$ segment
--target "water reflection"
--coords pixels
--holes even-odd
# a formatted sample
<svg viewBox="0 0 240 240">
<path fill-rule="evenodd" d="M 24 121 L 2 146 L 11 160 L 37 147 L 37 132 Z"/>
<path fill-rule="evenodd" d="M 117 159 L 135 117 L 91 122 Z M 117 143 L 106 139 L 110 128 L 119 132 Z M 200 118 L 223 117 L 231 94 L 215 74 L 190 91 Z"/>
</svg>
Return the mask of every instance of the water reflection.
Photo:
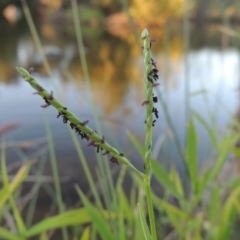
<svg viewBox="0 0 240 240">
<path fill-rule="evenodd" d="M 53 71 L 53 82 L 49 79 L 42 65 L 42 60 L 28 31 L 26 25 L 22 24 L 21 31 L 15 28 L 5 29 L 5 37 L 0 40 L 1 53 L 0 58 L 0 109 L 3 114 L 0 119 L 0 124 L 11 122 L 18 122 L 21 126 L 8 134 L 8 140 L 21 140 L 32 139 L 45 136 L 45 130 L 43 112 L 39 106 L 44 103 L 38 96 L 32 95 L 33 90 L 17 75 L 14 67 L 18 65 L 27 68 L 33 66 L 37 70 L 34 74 L 41 84 L 48 90 L 53 90 L 65 105 L 84 120 L 89 118 L 90 124 L 94 129 L 94 122 L 90 105 L 88 88 L 83 76 L 76 42 L 74 33 L 66 29 L 61 36 L 55 32 L 53 27 L 46 25 L 39 26 L 44 51 L 47 56 Z M 120 144 L 120 148 L 125 150 L 138 167 L 142 168 L 142 163 L 126 137 L 125 130 L 129 128 L 143 143 L 144 139 L 144 111 L 140 104 L 144 101 L 143 89 L 141 48 L 134 42 L 133 35 L 121 39 L 99 30 L 97 36 L 84 35 L 85 49 L 91 80 L 91 93 L 98 113 L 103 124 L 104 135 L 109 138 L 113 137 Z M 220 43 L 217 30 L 211 27 L 204 30 L 211 39 L 217 39 L 214 48 L 198 38 L 188 53 L 191 109 L 198 112 L 209 122 L 212 113 L 216 116 L 218 130 L 223 131 L 238 105 L 238 96 L 237 89 L 239 82 L 239 49 L 229 47 L 222 51 L 219 47 Z M 185 83 L 184 67 L 183 44 L 181 32 L 179 27 L 174 26 L 163 33 L 155 31 L 153 35 L 160 38 L 159 43 L 154 46 L 153 50 L 155 59 L 158 63 L 161 86 L 157 90 L 161 93 L 179 137 L 184 144 L 185 122 L 184 81 Z M 78 176 L 80 167 L 76 167 L 77 156 L 68 130 L 56 117 L 57 113 L 53 108 L 47 109 L 53 133 L 57 156 L 62 175 L 68 175 L 70 171 L 73 179 Z M 168 161 L 168 164 L 178 162 L 179 156 L 172 135 L 165 118 L 159 102 L 160 118 L 154 129 L 154 141 L 163 137 L 165 140 L 163 149 L 158 153 L 158 158 Z M 201 126 L 197 123 L 199 138 L 199 153 L 202 159 L 208 158 L 211 147 L 207 134 Z M 86 146 L 86 142 L 80 142 L 90 159 L 95 159 L 94 155 Z M 22 158 L 10 153 L 9 157 L 13 159 Z M 193 29 L 197 35 L 198 31 Z M 197 94 L 199 91 L 204 94 Z"/>
</svg>

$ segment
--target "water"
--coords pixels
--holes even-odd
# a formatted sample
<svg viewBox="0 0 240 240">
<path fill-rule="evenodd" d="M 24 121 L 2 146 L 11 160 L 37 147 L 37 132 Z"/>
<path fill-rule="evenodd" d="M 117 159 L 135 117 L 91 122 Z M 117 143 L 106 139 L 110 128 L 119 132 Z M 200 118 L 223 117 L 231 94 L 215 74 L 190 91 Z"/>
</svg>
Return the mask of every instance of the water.
<svg viewBox="0 0 240 240">
<path fill-rule="evenodd" d="M 90 126 L 95 129 L 94 119 L 89 99 L 92 97 L 102 125 L 104 136 L 129 157 L 138 168 L 143 169 L 143 163 L 127 136 L 126 130 L 130 131 L 137 136 L 140 142 L 144 144 L 144 110 L 141 104 L 144 100 L 143 87 L 143 62 L 141 54 L 141 49 L 134 40 L 134 36 L 118 37 L 112 36 L 103 29 L 96 31 L 85 29 L 84 36 L 85 49 L 91 80 L 91 92 L 89 92 L 82 70 L 74 33 L 66 27 L 60 31 L 56 30 L 49 24 L 44 24 L 37 26 L 39 31 L 44 50 L 48 57 L 53 73 L 52 80 L 48 77 L 44 69 L 36 47 L 25 23 L 14 26 L 1 25 L 1 31 L 5 34 L 0 39 L 0 106 L 1 112 L 0 125 L 12 122 L 18 123 L 19 127 L 6 134 L 5 140 L 9 142 L 26 140 L 35 141 L 46 136 L 44 110 L 50 122 L 59 167 L 60 175 L 69 177 L 71 183 L 79 182 L 83 185 L 83 174 L 74 145 L 67 126 L 62 124 L 61 120 L 56 118 L 58 112 L 51 107 L 43 110 L 40 106 L 45 103 L 39 96 L 31 94 L 35 91 L 23 80 L 15 70 L 15 65 L 27 68 L 35 67 L 34 77 L 48 90 L 53 90 L 54 96 L 58 98 L 82 120 L 90 120 Z M 216 120 L 216 126 L 220 135 L 224 133 L 227 125 L 239 108 L 239 49 L 233 44 L 223 45 L 221 41 L 222 34 L 212 26 L 201 29 L 192 27 L 191 47 L 187 54 L 189 83 L 190 89 L 189 97 L 191 111 L 196 111 L 211 125 L 212 115 Z M 156 89 L 165 101 L 172 121 L 182 145 L 186 141 L 185 131 L 186 121 L 184 84 L 186 79 L 184 67 L 185 63 L 182 32 L 180 25 L 178 30 L 169 28 L 167 41 L 163 32 L 156 30 L 151 31 L 153 36 L 161 38 L 153 47 L 153 55 L 158 64 L 161 85 Z M 173 138 L 173 134 L 166 120 L 161 105 L 158 101 L 159 118 L 154 129 L 154 143 L 161 147 L 159 151 L 157 146 L 155 150 L 157 158 L 167 165 L 175 164 L 182 168 L 180 157 Z M 195 121 L 198 133 L 199 157 L 201 161 L 206 161 L 212 151 L 211 142 L 205 130 L 199 122 Z M 47 145 L 44 141 L 23 153 L 19 148 L 10 148 L 7 153 L 7 161 L 11 163 L 25 159 L 27 155 L 34 156 L 39 148 Z M 94 166 L 96 160 L 94 154 L 87 144 L 79 139 L 90 165 Z M 51 170 L 47 167 L 46 174 L 51 174 Z M 205 32 L 202 36 L 199 31 Z"/>
</svg>

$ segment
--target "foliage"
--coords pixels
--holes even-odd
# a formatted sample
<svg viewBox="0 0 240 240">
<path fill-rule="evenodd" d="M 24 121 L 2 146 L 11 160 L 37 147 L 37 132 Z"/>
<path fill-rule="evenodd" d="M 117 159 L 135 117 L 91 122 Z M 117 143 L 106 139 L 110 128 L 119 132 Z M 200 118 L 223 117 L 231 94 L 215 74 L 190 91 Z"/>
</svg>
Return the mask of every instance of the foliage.
<svg viewBox="0 0 240 240">
<path fill-rule="evenodd" d="M 30 239 L 37 236 L 41 239 L 51 239 L 51 233 L 57 229 L 62 229 L 62 239 L 113 239 L 128 240 L 133 239 L 142 240 L 171 238 L 172 239 L 205 239 L 222 240 L 238 238 L 238 234 L 233 231 L 239 218 L 240 204 L 240 177 L 230 177 L 221 181 L 221 173 L 230 154 L 234 153 L 239 158 L 240 150 L 233 145 L 240 140 L 239 123 L 233 121 L 236 131 L 230 128 L 226 130 L 223 136 L 219 137 L 216 127 L 207 123 L 199 113 L 190 110 L 187 127 L 185 129 L 187 138 L 185 147 L 178 146 L 182 155 L 188 182 L 187 187 L 176 169 L 172 168 L 168 171 L 152 156 L 151 151 L 146 151 L 146 146 L 142 146 L 134 135 L 129 132 L 129 137 L 136 148 L 145 161 L 147 169 L 145 174 L 139 171 L 123 156 L 102 137 L 87 126 L 87 122 L 81 121 L 53 97 L 53 93 L 49 93 L 37 83 L 31 72 L 19 67 L 18 72 L 23 76 L 45 101 L 44 107 L 52 105 L 57 109 L 64 122 L 70 121 L 70 127 L 84 136 L 92 140 L 93 150 L 99 146 L 111 153 L 122 165 L 116 184 L 113 183 L 110 169 L 108 163 L 104 157 L 99 157 L 100 185 L 104 193 L 101 200 L 91 175 L 84 155 L 81 150 L 81 146 L 72 132 L 74 143 L 94 197 L 91 202 L 77 185 L 76 191 L 83 206 L 73 209 L 64 210 L 61 196 L 60 181 L 58 177 L 58 168 L 54 154 L 53 142 L 50 127 L 46 126 L 55 185 L 51 192 L 57 199 L 58 213 L 34 224 L 24 219 L 18 190 L 26 178 L 35 161 L 27 161 L 17 172 L 12 181 L 9 181 L 6 162 L 4 141 L 1 153 L 1 174 L 3 183 L 0 192 L 0 237 L 4 239 L 21 240 Z M 201 124 L 207 132 L 213 147 L 215 160 L 204 170 L 199 171 L 198 146 L 198 133 L 195 127 L 196 123 Z M 148 77 L 153 73 L 154 63 L 148 50 L 151 44 L 148 34 L 145 30 L 142 36 L 144 40 L 144 51 L 146 90 L 147 102 L 152 96 L 152 90 L 149 85 Z M 123 184 L 128 166 L 130 171 L 133 184 L 129 187 L 130 191 L 129 195 L 125 194 Z M 164 189 L 163 196 L 156 195 L 150 187 L 151 172 L 158 183 L 157 187 Z M 148 10 L 153 16 L 163 12 L 163 10 L 155 11 L 156 5 L 150 1 Z M 30 211 L 26 219 L 30 219 L 31 212 L 36 210 L 34 205 L 35 197 L 31 197 L 28 202 Z M 80 50 L 83 46 L 80 25 L 76 31 Z M 179 15 L 181 10 L 166 1 L 165 9 L 172 9 Z M 168 111 L 165 101 L 159 96 L 165 115 L 168 116 Z M 146 117 L 152 121 L 152 104 L 151 109 L 147 109 Z M 38 38 L 33 25 L 31 25 L 34 37 Z M 154 228 L 153 224 L 157 226 L 157 238 L 154 233 Z M 146 5 L 141 5 L 135 2 L 140 10 Z M 87 66 L 83 66 L 86 75 L 88 75 Z M 41 184 L 37 177 L 36 187 Z M 147 128 L 146 135 L 152 130 Z M 43 173 L 39 170 L 36 177 Z M 170 123 L 171 131 L 175 132 Z M 149 146 L 150 137 L 146 142 Z M 136 10 L 131 9 L 133 15 Z M 73 6 L 77 3 L 72 0 Z M 40 41 L 38 41 L 39 47 L 41 49 Z M 40 164 L 38 169 L 43 169 Z M 154 205 L 154 211 L 150 208 Z M 81 60 L 84 62 L 84 55 Z"/>
</svg>

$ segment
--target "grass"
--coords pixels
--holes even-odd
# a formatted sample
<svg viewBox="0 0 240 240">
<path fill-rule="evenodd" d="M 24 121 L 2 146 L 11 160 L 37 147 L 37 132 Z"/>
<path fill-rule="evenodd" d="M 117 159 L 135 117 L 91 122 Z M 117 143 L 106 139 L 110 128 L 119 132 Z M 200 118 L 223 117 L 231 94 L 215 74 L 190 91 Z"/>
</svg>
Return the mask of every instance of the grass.
<svg viewBox="0 0 240 240">
<path fill-rule="evenodd" d="M 189 85 L 185 90 L 187 110 L 186 142 L 182 145 L 178 138 L 169 114 L 165 100 L 158 92 L 158 98 L 163 108 L 165 116 L 172 131 L 176 135 L 175 142 L 186 169 L 189 188 L 187 192 L 178 171 L 172 168 L 168 171 L 152 156 L 152 133 L 153 121 L 158 113 L 154 110 L 153 86 L 155 82 L 154 78 L 157 74 L 154 61 L 152 59 L 150 49 L 151 41 L 147 30 L 143 30 L 142 35 L 143 43 L 144 79 L 146 100 L 143 104 L 146 108 L 146 136 L 145 147 L 140 143 L 134 135 L 128 132 L 128 136 L 144 161 L 145 171 L 142 172 L 135 167 L 127 157 L 123 155 L 104 138 L 102 133 L 97 115 L 95 117 L 97 132 L 90 128 L 87 121 L 78 118 L 68 109 L 50 92 L 44 89 L 37 81 L 31 72 L 19 67 L 16 69 L 45 101 L 44 107 L 52 105 L 58 112 L 64 123 L 68 123 L 69 129 L 82 166 L 87 177 L 89 186 L 94 198 L 91 202 L 78 186 L 74 186 L 82 206 L 65 209 L 62 197 L 61 186 L 49 123 L 46 116 L 46 128 L 54 185 L 54 189 L 45 184 L 53 199 L 53 203 L 58 207 L 58 212 L 54 215 L 32 224 L 32 219 L 36 206 L 36 196 L 29 200 L 26 220 L 23 216 L 18 190 L 35 164 L 34 160 L 26 161 L 19 169 L 12 180 L 8 180 L 8 170 L 6 165 L 5 146 L 4 139 L 2 140 L 1 155 L 1 174 L 3 181 L 0 191 L 0 238 L 24 240 L 36 237 L 40 239 L 51 239 L 52 233 L 57 229 L 61 229 L 61 239 L 113 239 L 126 240 L 134 239 L 138 240 L 175 239 L 200 239 L 215 240 L 237 239 L 239 235 L 233 231 L 239 217 L 240 205 L 240 177 L 230 178 L 221 184 L 221 171 L 230 154 L 240 157 L 240 151 L 235 145 L 240 139 L 240 125 L 234 119 L 231 128 L 227 128 L 223 136 L 219 137 L 216 127 L 210 126 L 200 114 L 190 109 L 189 100 Z M 198 165 L 198 133 L 195 126 L 197 122 L 201 124 L 207 132 L 213 146 L 215 160 L 204 170 L 200 171 Z M 74 131 L 95 150 L 99 170 L 98 174 L 101 191 L 105 192 L 102 196 L 94 181 L 85 157 Z M 82 50 L 83 46 L 81 27 L 76 9 L 77 5 L 75 0 L 71 0 L 72 9 L 82 67 L 86 78 L 91 89 L 87 63 Z M 25 1 L 23 0 L 24 10 L 39 51 L 42 52 L 42 48 Z M 119 164 L 120 172 L 116 184 L 114 184 L 109 164 L 109 159 L 117 165 Z M 127 170 L 130 174 L 133 182 L 129 196 L 124 192 L 123 184 Z M 151 177 L 156 179 L 158 186 L 164 189 L 163 196 L 156 195 L 151 186 Z M 44 167 L 39 162 L 39 169 L 36 173 L 36 183 L 34 187 L 37 193 L 41 184 L 40 179 Z M 43 58 L 50 77 L 52 75 L 46 58 Z M 97 114 L 90 95 L 89 100 L 92 104 L 92 111 Z M 233 126 L 237 130 L 233 132 Z"/>
</svg>

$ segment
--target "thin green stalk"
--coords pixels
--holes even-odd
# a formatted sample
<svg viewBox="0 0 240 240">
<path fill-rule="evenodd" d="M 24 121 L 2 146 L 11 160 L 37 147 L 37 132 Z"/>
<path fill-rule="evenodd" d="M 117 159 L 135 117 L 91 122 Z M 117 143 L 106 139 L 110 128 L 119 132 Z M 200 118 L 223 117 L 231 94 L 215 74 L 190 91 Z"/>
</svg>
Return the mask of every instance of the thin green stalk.
<svg viewBox="0 0 240 240">
<path fill-rule="evenodd" d="M 102 208 L 102 206 L 99 195 L 97 191 L 96 185 L 93 178 L 89 167 L 87 163 L 87 161 L 82 149 L 81 144 L 79 144 L 77 137 L 72 131 L 70 131 L 71 137 L 72 135 L 73 142 L 75 146 L 75 148 L 77 152 L 78 156 L 83 168 L 85 174 L 89 185 L 93 195 L 96 202 L 96 204 L 98 208 Z"/>
<path fill-rule="evenodd" d="M 88 121 L 82 121 L 78 118 L 70 111 L 65 107 L 56 99 L 53 96 L 53 92 L 49 93 L 40 85 L 38 83 L 35 79 L 26 69 L 17 66 L 17 70 L 25 79 L 37 92 L 35 92 L 44 99 L 45 103 L 42 107 L 47 107 L 51 105 L 57 109 L 59 113 L 58 116 L 63 118 L 63 123 L 67 123 L 69 120 L 71 128 L 75 130 L 82 138 L 90 141 L 88 145 L 94 147 L 105 150 L 106 155 L 108 153 L 112 155 L 111 161 L 119 164 L 119 162 L 126 165 L 130 168 L 137 174 L 143 178 L 145 177 L 144 173 L 136 169 L 127 158 L 122 155 L 118 150 L 113 147 L 105 140 L 103 136 L 102 137 L 94 130 L 87 126 Z"/>
<path fill-rule="evenodd" d="M 25 222 L 28 229 L 31 227 L 33 218 L 36 211 L 36 206 L 39 193 L 39 190 L 41 186 L 41 182 L 39 179 L 42 174 L 43 174 L 46 162 L 46 158 L 45 154 L 41 156 L 45 158 L 42 159 L 41 157 L 38 167 L 39 171 L 38 169 L 36 176 L 37 176 L 37 180 L 35 184 L 34 182 L 34 185 L 31 190 L 34 194 L 30 201 L 28 205 L 28 209 L 27 210 Z"/>
<path fill-rule="evenodd" d="M 99 120 L 91 92 L 91 86 L 90 75 L 88 70 L 88 66 L 86 58 L 84 51 L 84 45 L 80 19 L 79 14 L 77 1 L 75 0 L 71 0 L 72 12 L 76 36 L 78 47 L 79 54 L 83 71 L 84 79 L 86 80 L 88 91 L 88 97 L 96 126 L 97 131 L 101 136 L 102 132 L 101 127 L 99 121 Z M 109 202 L 111 205 L 115 203 L 116 194 L 111 190 L 115 189 L 113 187 L 113 182 L 111 176 L 111 172 L 110 168 L 109 163 L 108 161 L 100 161 L 104 159 L 103 158 L 102 156 L 96 154 L 97 162 L 97 163 L 99 167 L 101 176 L 104 177 L 107 175 L 109 177 L 109 181 L 107 183 L 104 187 L 110 191 L 112 199 L 110 199 L 110 195 L 106 194 L 103 196 L 106 202 Z M 108 209 L 111 209 L 111 206 L 109 204 Z M 113 226 L 115 226 L 114 223 Z"/>
<path fill-rule="evenodd" d="M 146 175 L 145 179 L 145 185 L 147 201 L 149 218 L 150 222 L 151 235 L 153 240 L 157 240 L 155 221 L 153 206 L 151 192 L 151 170 L 152 148 L 152 128 L 154 124 L 153 113 L 158 117 L 158 112 L 153 105 L 155 101 L 153 95 L 153 87 L 154 81 L 158 78 L 157 74 L 157 70 L 154 62 L 151 56 L 151 41 L 147 29 L 144 29 L 141 36 L 144 42 L 143 50 L 144 60 L 144 71 L 145 95 L 146 99 L 144 103 L 146 106 L 146 122 L 145 133 L 146 137 L 145 142 L 145 160 L 144 158 L 145 166 L 145 171 Z"/>
<path fill-rule="evenodd" d="M 183 28 L 184 34 L 184 54 L 185 72 L 185 90 L 184 88 L 185 94 L 185 119 L 186 117 L 185 121 L 188 122 L 190 106 L 190 95 L 189 97 L 190 89 L 189 68 L 188 54 L 189 50 L 190 40 L 190 30 L 189 13 L 189 9 L 188 11 L 189 5 L 189 1 L 187 0 L 185 0 L 184 5 L 184 30 Z"/>
<path fill-rule="evenodd" d="M 45 120 L 46 130 L 49 148 L 50 154 L 50 160 L 53 174 L 55 190 L 56 190 L 56 196 L 58 208 L 60 213 L 63 213 L 64 211 L 61 188 L 59 175 L 57 163 L 56 156 L 54 148 L 53 142 L 50 125 L 46 115 L 45 113 Z M 68 235 L 66 227 L 62 227 L 62 231 L 63 239 L 66 240 L 68 239 Z"/>
<path fill-rule="evenodd" d="M 39 55 L 41 56 L 43 63 L 44 67 L 46 70 L 51 79 L 53 78 L 51 69 L 47 59 L 42 49 L 42 45 L 36 29 L 30 12 L 28 7 L 27 2 L 26 0 L 21 0 L 22 8 L 23 6 L 23 11 L 27 21 L 31 34 L 37 47 Z"/>
<path fill-rule="evenodd" d="M 121 0 L 122 5 L 128 17 L 128 20 L 130 24 L 130 26 L 132 30 L 137 43 L 140 48 L 141 44 L 141 43 L 139 39 L 139 35 L 138 33 L 136 24 L 131 14 L 129 9 L 129 5 L 127 0 Z"/>
</svg>

